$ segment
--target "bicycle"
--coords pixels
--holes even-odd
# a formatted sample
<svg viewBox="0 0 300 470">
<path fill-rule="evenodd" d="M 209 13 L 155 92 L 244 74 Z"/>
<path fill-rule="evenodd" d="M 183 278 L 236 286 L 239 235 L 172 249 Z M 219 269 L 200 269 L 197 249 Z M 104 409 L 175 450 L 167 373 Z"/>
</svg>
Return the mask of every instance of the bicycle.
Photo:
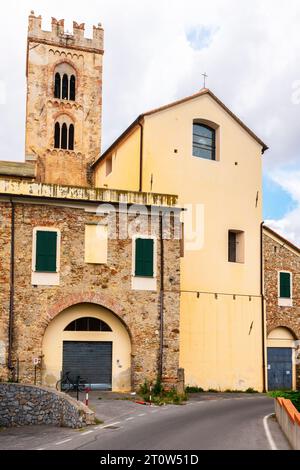
<svg viewBox="0 0 300 470">
<path fill-rule="evenodd" d="M 85 391 L 86 385 L 86 381 L 79 376 L 79 374 L 76 378 L 76 382 L 75 380 L 74 382 L 70 376 L 71 371 L 67 371 L 61 379 L 57 381 L 56 385 L 56 389 L 59 391 L 63 391 L 67 393 L 74 391 L 75 392 L 81 392 Z"/>
</svg>

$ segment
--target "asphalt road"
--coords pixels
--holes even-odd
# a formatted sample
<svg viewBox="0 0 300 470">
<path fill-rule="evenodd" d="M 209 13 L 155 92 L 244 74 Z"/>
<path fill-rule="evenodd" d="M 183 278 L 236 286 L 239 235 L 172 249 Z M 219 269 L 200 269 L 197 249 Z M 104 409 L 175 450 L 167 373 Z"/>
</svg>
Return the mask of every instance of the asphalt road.
<svg viewBox="0 0 300 470">
<path fill-rule="evenodd" d="M 91 407 L 104 423 L 79 430 L 42 425 L 0 429 L 0 449 L 67 450 L 164 450 L 269 450 L 273 447 L 279 450 L 289 450 L 290 448 L 274 417 L 264 418 L 274 413 L 274 401 L 264 395 L 226 394 L 202 394 L 192 395 L 186 405 L 178 406 L 171 405 L 160 407 L 139 405 L 131 401 L 104 396 L 99 400 L 99 393 L 95 392 L 91 399 Z"/>
<path fill-rule="evenodd" d="M 194 401 L 185 406 L 172 406 L 155 409 L 148 408 L 142 413 L 128 417 L 94 434 L 89 436 L 89 442 L 84 442 L 72 448 L 83 450 L 170 450 L 174 449 L 183 450 L 271 450 L 270 443 L 267 438 L 263 422 L 264 417 L 274 412 L 273 400 L 262 396 L 255 398 L 241 398 L 207 401 Z M 268 426 L 277 448 L 281 450 L 288 450 L 289 447 L 275 419 L 268 418 Z"/>
</svg>

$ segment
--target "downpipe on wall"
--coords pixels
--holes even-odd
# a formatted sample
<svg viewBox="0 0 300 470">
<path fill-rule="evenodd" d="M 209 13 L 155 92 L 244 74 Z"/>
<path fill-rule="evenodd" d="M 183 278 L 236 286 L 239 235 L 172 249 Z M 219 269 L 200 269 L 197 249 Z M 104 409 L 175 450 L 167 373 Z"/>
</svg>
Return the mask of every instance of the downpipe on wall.
<svg viewBox="0 0 300 470">
<path fill-rule="evenodd" d="M 15 285 L 14 287 L 15 281 L 14 263 L 15 251 L 15 206 L 12 198 L 10 199 L 11 207 L 11 229 L 10 252 L 10 289 L 9 312 L 8 339 L 8 363 L 7 365 L 9 370 L 12 371 L 14 369 L 12 361 L 13 343 L 13 335 L 14 313 L 14 291 Z"/>
</svg>

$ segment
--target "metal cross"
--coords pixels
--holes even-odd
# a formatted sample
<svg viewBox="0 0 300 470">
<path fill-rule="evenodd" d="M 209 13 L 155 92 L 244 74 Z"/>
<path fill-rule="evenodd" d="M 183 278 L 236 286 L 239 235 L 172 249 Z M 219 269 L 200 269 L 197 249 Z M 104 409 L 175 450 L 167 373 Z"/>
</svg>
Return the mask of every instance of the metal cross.
<svg viewBox="0 0 300 470">
<path fill-rule="evenodd" d="M 204 78 L 204 88 L 206 88 L 206 78 L 208 78 L 208 74 L 207 76 L 206 72 L 203 74 L 202 75 Z"/>
</svg>

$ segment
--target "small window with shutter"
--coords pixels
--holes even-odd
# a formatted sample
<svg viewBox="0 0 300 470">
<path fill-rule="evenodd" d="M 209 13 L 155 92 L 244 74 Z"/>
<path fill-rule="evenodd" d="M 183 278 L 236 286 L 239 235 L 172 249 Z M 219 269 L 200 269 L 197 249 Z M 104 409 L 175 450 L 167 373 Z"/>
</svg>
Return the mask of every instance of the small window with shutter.
<svg viewBox="0 0 300 470">
<path fill-rule="evenodd" d="M 280 272 L 279 280 L 280 284 L 279 288 L 280 294 L 280 298 L 283 299 L 290 299 L 291 297 L 291 273 L 285 272 Z"/>
<path fill-rule="evenodd" d="M 149 239 L 137 238 L 135 241 L 135 276 L 142 277 L 154 277 L 154 260 L 153 262 L 154 254 L 154 239 Z"/>
<path fill-rule="evenodd" d="M 42 272 L 53 273 L 57 272 L 57 231 L 40 231 L 42 230 L 36 232 L 36 263 L 35 268 L 36 272 Z"/>
</svg>

